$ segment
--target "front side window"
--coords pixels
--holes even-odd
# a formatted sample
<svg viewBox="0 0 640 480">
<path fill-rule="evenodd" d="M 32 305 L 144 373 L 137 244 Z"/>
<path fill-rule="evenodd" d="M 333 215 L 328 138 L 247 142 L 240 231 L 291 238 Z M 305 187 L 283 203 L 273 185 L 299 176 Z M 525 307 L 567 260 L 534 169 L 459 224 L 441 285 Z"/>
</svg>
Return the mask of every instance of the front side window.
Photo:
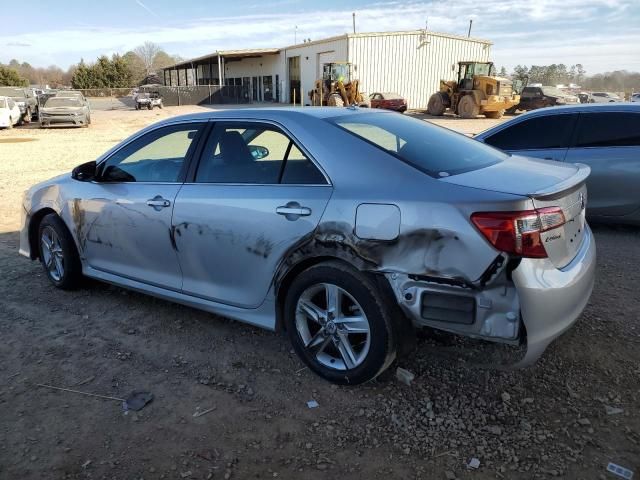
<svg viewBox="0 0 640 480">
<path fill-rule="evenodd" d="M 605 112 L 601 113 L 589 113 L 581 114 L 575 147 L 608 147 L 631 146 L 640 146 L 640 114 L 627 112 Z"/>
<path fill-rule="evenodd" d="M 186 161 L 191 154 L 195 146 L 195 140 L 203 124 L 188 123 L 190 124 L 174 125 L 157 129 L 134 141 L 116 152 L 98 167 L 98 177 L 100 181 L 109 182 L 179 182 L 183 171 L 186 166 Z"/>
<path fill-rule="evenodd" d="M 290 138 L 274 126 L 256 123 L 231 123 L 217 125 L 204 150 L 196 175 L 197 183 L 257 184 L 269 185 L 282 183 L 297 184 L 326 184 L 323 176 L 315 166 L 301 151 Z"/>
<path fill-rule="evenodd" d="M 485 143 L 500 149 L 513 151 L 522 150 L 568 148 L 575 123 L 575 115 L 569 114 L 558 114 L 530 118 L 505 128 L 485 139 Z"/>
<path fill-rule="evenodd" d="M 435 178 L 444 177 L 479 169 L 495 164 L 507 158 L 504 154 L 454 131 L 401 115 L 377 113 L 364 113 L 355 115 L 345 115 L 327 119 L 339 127 Z"/>
</svg>

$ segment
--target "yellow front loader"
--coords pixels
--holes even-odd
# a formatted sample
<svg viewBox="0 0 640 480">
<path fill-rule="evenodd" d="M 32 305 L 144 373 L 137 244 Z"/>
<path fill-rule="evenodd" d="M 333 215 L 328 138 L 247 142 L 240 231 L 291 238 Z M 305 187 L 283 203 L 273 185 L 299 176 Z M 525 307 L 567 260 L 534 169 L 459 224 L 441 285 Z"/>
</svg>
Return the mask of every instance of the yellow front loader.
<svg viewBox="0 0 640 480">
<path fill-rule="evenodd" d="M 520 100 L 519 87 L 515 92 L 513 83 L 509 79 L 495 76 L 494 66 L 492 62 L 458 62 L 458 80 L 449 81 L 441 80 L 439 92 L 434 93 L 430 98 L 428 104 L 428 113 L 435 116 L 442 116 L 448 108 L 463 118 L 474 118 L 481 114 L 489 118 L 501 118 L 505 111 L 519 104 Z"/>
<path fill-rule="evenodd" d="M 315 81 L 314 87 L 309 93 L 312 106 L 345 106 L 356 105 L 364 107 L 369 107 L 369 102 L 365 93 L 359 91 L 359 81 L 351 78 L 352 64 L 344 62 L 336 62 L 323 64 L 323 78 Z"/>
</svg>

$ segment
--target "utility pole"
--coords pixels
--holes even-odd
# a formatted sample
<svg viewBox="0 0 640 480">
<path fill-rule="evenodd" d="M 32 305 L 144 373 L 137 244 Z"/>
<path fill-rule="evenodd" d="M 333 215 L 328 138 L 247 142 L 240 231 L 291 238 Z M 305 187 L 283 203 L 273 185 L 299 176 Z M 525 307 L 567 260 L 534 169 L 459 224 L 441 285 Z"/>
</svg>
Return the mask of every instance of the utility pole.
<svg viewBox="0 0 640 480">
<path fill-rule="evenodd" d="M 298 30 L 297 24 L 294 29 L 294 44 L 297 44 L 297 28 Z"/>
<path fill-rule="evenodd" d="M 355 35 L 356 31 L 356 14 L 354 11 L 352 14 L 353 32 Z"/>
<path fill-rule="evenodd" d="M 471 33 L 472 25 L 473 21 L 471 18 L 469 22 L 468 37 L 470 37 Z"/>
</svg>

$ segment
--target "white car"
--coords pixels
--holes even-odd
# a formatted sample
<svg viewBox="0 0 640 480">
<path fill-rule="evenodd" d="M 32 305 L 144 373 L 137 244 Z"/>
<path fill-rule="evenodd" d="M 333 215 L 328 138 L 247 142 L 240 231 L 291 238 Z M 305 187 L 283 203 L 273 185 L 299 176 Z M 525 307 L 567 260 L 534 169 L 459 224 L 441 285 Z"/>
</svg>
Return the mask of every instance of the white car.
<svg viewBox="0 0 640 480">
<path fill-rule="evenodd" d="M 20 121 L 21 117 L 21 113 L 19 108 L 15 101 L 8 97 L 0 96 L 0 128 L 11 128 Z"/>
<path fill-rule="evenodd" d="M 638 93 L 633 93 L 630 98 L 630 101 L 636 103 L 640 103 L 640 92 Z"/>
<path fill-rule="evenodd" d="M 608 103 L 624 101 L 617 94 L 609 92 L 591 92 L 590 103 Z"/>
</svg>

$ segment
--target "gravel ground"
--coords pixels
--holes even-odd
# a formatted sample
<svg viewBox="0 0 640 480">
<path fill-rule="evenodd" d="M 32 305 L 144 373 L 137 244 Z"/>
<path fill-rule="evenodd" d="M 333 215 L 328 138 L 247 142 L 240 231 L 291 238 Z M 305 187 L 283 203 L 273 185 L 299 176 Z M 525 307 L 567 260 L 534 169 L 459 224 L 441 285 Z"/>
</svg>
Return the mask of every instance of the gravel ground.
<svg viewBox="0 0 640 480">
<path fill-rule="evenodd" d="M 301 478 L 532 479 L 556 477 L 578 479 L 614 478 L 604 471 L 609 460 L 640 472 L 640 330 L 638 326 L 640 307 L 640 231 L 628 228 L 594 227 L 599 252 L 597 287 L 580 322 L 551 346 L 535 367 L 517 371 L 476 368 L 471 360 L 492 356 L 495 346 L 430 331 L 421 336 L 417 352 L 371 384 L 353 388 L 335 387 L 310 374 L 293 353 L 285 337 L 93 281 L 77 292 L 58 292 L 48 283 L 38 264 L 17 256 L 20 195 L 25 188 L 91 159 L 146 124 L 171 115 L 203 109 L 196 107 L 172 107 L 159 111 L 94 111 L 90 129 L 39 130 L 28 128 L 0 132 L 0 336 L 0 479 L 110 479 Z M 47 384 L 120 398 L 135 390 L 149 390 L 156 396 L 153 402 L 139 412 L 124 413 L 120 403 L 36 386 Z M 443 118 L 436 123 L 473 134 L 496 121 Z M 417 376 L 408 387 L 394 379 L 397 366 L 410 370 Z M 466 468 L 472 458 L 479 459 L 479 469 Z M 306 402 L 314 398 L 320 407 L 309 410 Z"/>
</svg>

